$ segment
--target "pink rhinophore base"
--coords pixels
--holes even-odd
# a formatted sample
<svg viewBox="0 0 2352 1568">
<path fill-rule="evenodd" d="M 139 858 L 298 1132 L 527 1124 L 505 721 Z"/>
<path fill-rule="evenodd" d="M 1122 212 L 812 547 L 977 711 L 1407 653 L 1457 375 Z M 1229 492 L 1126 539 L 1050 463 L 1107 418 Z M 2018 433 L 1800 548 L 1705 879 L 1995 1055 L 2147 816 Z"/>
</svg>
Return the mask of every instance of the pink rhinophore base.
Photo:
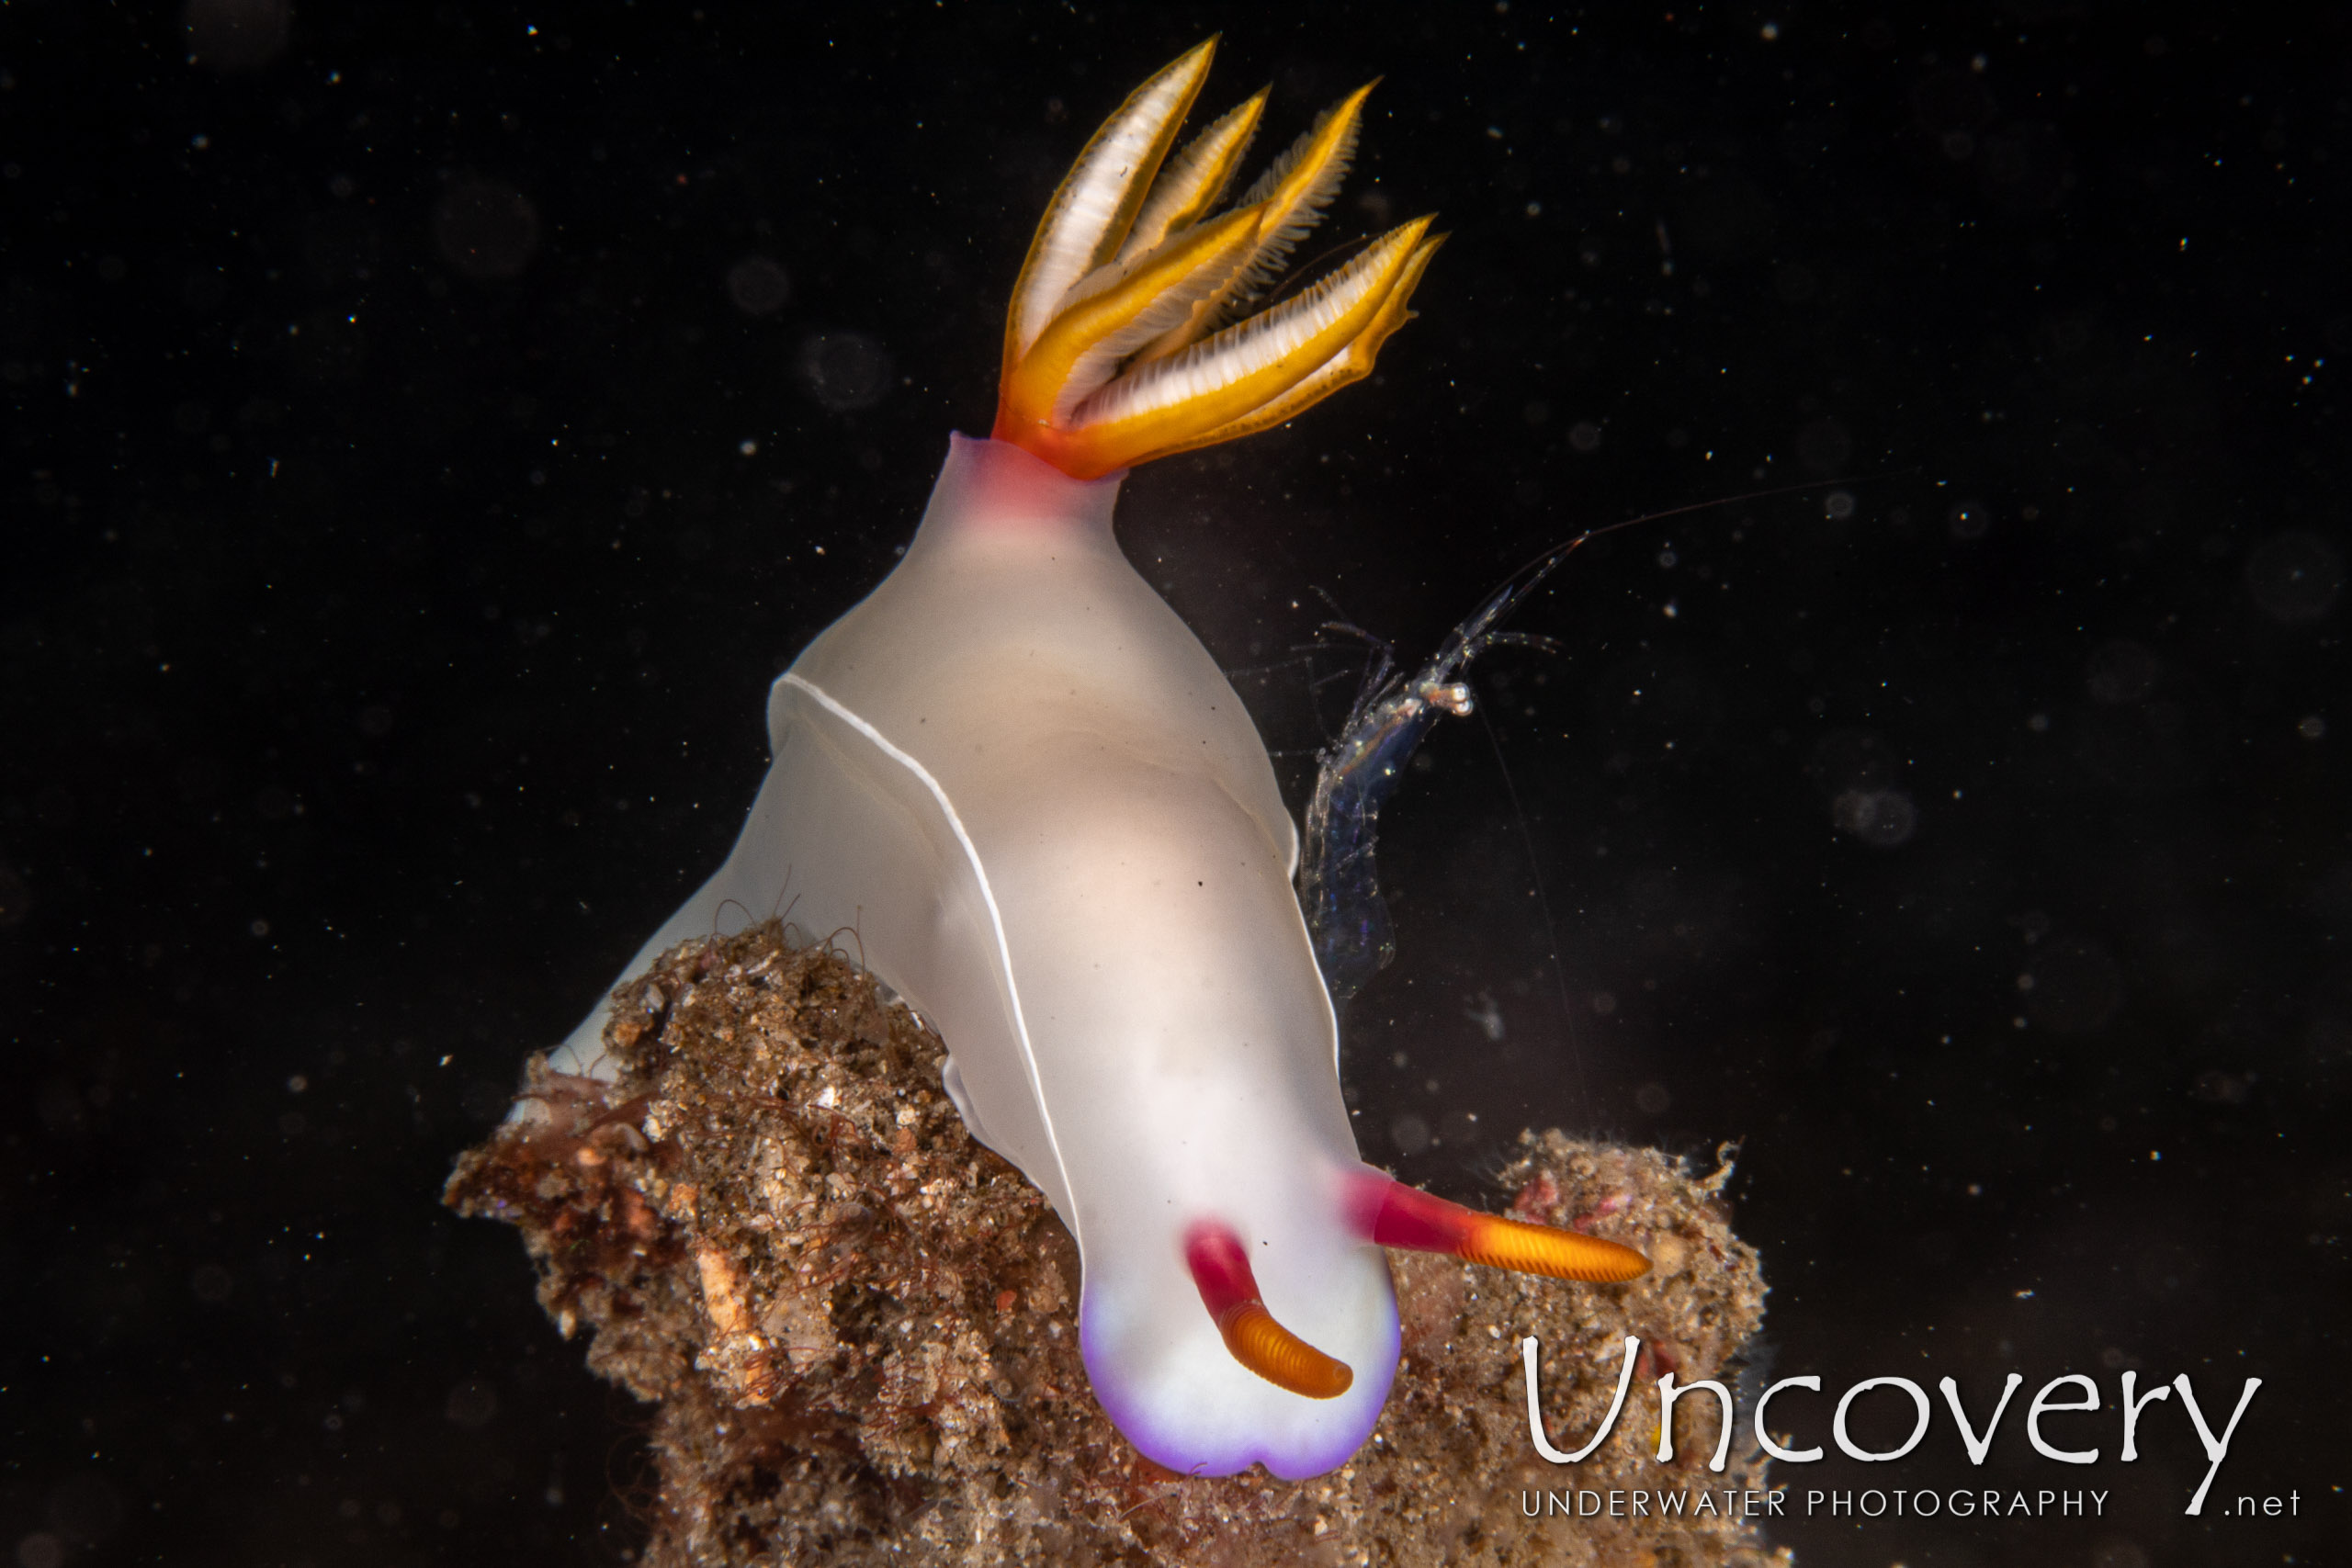
<svg viewBox="0 0 2352 1568">
<path fill-rule="evenodd" d="M 1379 1246 L 1422 1252 L 1459 1255 L 1478 1215 L 1367 1168 L 1346 1178 L 1348 1214 L 1358 1234 Z"/>
</svg>

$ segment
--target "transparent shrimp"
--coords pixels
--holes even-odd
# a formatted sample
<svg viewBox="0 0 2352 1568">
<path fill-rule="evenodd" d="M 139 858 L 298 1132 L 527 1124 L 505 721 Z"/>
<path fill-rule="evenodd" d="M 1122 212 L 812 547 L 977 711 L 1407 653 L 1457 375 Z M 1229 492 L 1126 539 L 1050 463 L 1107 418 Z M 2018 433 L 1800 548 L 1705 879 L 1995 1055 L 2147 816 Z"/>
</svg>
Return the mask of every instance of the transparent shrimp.
<svg viewBox="0 0 2352 1568">
<path fill-rule="evenodd" d="M 1565 558 L 1573 544 L 1550 554 L 1498 590 L 1449 634 L 1435 655 L 1409 677 L 1397 671 L 1392 651 L 1380 643 L 1340 735 L 1322 754 L 1306 820 L 1298 888 L 1317 957 L 1335 1008 L 1341 1007 L 1395 956 L 1393 927 L 1376 877 L 1375 852 L 1378 811 L 1395 792 L 1415 750 L 1441 715 L 1465 716 L 1475 711 L 1473 690 L 1463 677 L 1473 660 L 1498 644 L 1552 647 L 1551 639 L 1496 628 Z M 1326 629 L 1354 632 L 1355 628 L 1334 623 Z"/>
</svg>

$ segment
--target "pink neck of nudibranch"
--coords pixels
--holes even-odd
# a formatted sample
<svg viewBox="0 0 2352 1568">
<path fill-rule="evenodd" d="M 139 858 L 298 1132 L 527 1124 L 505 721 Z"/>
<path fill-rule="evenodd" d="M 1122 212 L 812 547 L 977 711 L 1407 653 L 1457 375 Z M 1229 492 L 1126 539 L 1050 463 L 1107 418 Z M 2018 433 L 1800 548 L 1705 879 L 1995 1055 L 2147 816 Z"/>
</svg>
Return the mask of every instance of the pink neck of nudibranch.
<svg viewBox="0 0 2352 1568">
<path fill-rule="evenodd" d="M 954 433 L 947 462 L 938 480 L 933 507 L 951 499 L 962 523 L 992 530 L 1109 528 L 1121 484 L 1129 470 L 1122 469 L 1097 479 L 1077 479 L 1018 446 L 990 438 L 974 438 Z"/>
</svg>

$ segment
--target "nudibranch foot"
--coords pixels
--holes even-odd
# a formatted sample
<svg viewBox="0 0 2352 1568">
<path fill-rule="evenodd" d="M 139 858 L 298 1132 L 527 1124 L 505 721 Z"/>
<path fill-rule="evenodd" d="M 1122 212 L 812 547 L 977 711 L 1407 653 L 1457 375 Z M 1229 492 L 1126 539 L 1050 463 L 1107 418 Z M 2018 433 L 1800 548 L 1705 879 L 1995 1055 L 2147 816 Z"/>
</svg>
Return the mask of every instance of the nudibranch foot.
<svg viewBox="0 0 2352 1568">
<path fill-rule="evenodd" d="M 1442 239 L 1421 217 L 1373 240 L 1355 258 L 1291 298 L 1244 319 L 1250 305 L 1280 279 L 1295 246 L 1321 219 L 1343 180 L 1361 132 L 1367 84 L 1329 110 L 1226 212 L 1211 218 L 1263 114 L 1263 91 L 1216 122 L 1171 159 L 1174 138 L 1207 73 L 1215 40 L 1193 49 L 1137 89 L 1092 138 L 1049 204 L 1016 286 L 1007 328 L 995 437 L 1027 449 L 1075 478 L 1094 479 L 1158 457 L 1237 438 L 1287 420 L 1370 371 L 1381 345 L 1411 314 L 1407 303 Z"/>
<path fill-rule="evenodd" d="M 1636 1278 L 1650 1269 L 1649 1259 L 1636 1250 L 1605 1239 L 1472 1211 L 1408 1186 L 1368 1168 L 1351 1179 L 1349 1191 L 1351 1217 L 1365 1238 L 1384 1247 L 1453 1256 L 1465 1261 L 1517 1272 L 1582 1282 L 1618 1283 Z"/>
<path fill-rule="evenodd" d="M 1310 1346 L 1274 1319 L 1262 1302 L 1242 1242 L 1230 1227 L 1205 1220 L 1195 1224 L 1186 1238 L 1186 1262 L 1204 1304 L 1236 1361 L 1279 1387 L 1312 1399 L 1331 1399 L 1345 1393 L 1354 1382 L 1351 1368 Z"/>
</svg>

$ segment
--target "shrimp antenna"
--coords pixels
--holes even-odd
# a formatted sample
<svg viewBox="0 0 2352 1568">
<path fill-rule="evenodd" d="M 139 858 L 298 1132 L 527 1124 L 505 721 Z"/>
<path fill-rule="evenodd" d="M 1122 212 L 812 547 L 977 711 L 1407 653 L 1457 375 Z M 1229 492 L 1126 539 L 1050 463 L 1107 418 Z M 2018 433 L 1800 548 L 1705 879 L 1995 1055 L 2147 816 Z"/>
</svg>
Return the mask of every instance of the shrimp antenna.
<svg viewBox="0 0 2352 1568">
<path fill-rule="evenodd" d="M 1533 557 L 1506 575 L 1497 588 L 1506 587 L 1532 570 L 1535 574 L 1523 585 L 1530 590 L 1571 553 L 1589 541 L 1623 530 L 1679 516 L 1758 500 L 1860 484 L 1917 474 L 1922 470 L 1916 466 L 1907 468 L 1886 470 L 1872 474 L 1801 482 L 1732 494 L 1654 512 L 1587 529 Z"/>
</svg>

